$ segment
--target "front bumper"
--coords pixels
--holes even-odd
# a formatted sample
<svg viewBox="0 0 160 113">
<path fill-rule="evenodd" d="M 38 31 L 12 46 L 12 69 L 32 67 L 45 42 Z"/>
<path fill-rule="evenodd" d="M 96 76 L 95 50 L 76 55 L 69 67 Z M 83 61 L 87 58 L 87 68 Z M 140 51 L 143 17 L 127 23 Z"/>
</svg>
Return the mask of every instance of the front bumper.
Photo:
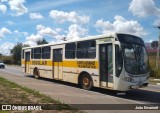
<svg viewBox="0 0 160 113">
<path fill-rule="evenodd" d="M 144 87 L 147 87 L 149 83 L 149 81 L 147 80 L 139 82 L 130 82 L 120 79 L 119 78 L 116 84 L 116 87 L 114 87 L 115 90 L 122 91 L 126 91 L 132 89 L 136 89 Z"/>
<path fill-rule="evenodd" d="M 138 84 L 129 86 L 129 89 L 136 89 L 140 88 L 147 87 L 149 83 L 141 83 L 143 84 Z"/>
</svg>

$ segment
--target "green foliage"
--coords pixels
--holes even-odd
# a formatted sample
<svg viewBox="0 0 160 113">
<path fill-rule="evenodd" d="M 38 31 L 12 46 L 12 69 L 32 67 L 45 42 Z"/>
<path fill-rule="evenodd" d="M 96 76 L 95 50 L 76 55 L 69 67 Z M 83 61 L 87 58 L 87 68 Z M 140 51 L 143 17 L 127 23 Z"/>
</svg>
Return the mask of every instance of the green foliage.
<svg viewBox="0 0 160 113">
<path fill-rule="evenodd" d="M 150 76 L 154 78 L 160 78 L 160 66 L 159 67 L 158 71 L 156 67 L 156 53 L 149 53 Z M 159 65 L 160 65 L 160 64 Z"/>
<path fill-rule="evenodd" d="M 45 39 L 41 39 L 43 40 L 38 40 L 37 43 L 37 45 L 49 44 L 48 43 Z"/>
<path fill-rule="evenodd" d="M 22 47 L 26 47 L 30 45 L 23 45 L 23 44 L 18 42 L 11 50 L 12 57 L 13 59 L 13 63 L 16 65 L 20 65 L 21 63 L 21 53 Z"/>
<path fill-rule="evenodd" d="M 0 60 L 1 60 L 6 64 L 13 64 L 13 57 L 11 56 L 2 56 Z"/>
<path fill-rule="evenodd" d="M 154 68 L 155 69 L 151 68 L 150 72 L 150 76 L 154 78 L 159 78 L 160 80 L 160 70 L 158 70 Z"/>
<path fill-rule="evenodd" d="M 17 65 L 20 65 L 21 57 L 22 44 L 23 45 L 22 43 L 18 43 L 11 49 L 11 53 L 13 57 L 13 63 Z"/>
</svg>

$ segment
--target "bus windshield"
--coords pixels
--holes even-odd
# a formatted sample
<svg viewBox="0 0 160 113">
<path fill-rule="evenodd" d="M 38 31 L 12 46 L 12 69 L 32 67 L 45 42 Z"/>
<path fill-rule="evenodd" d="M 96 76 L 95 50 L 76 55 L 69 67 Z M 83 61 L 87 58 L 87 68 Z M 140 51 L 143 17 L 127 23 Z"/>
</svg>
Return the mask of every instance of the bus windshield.
<svg viewBox="0 0 160 113">
<path fill-rule="evenodd" d="M 122 48 L 124 59 L 125 70 L 129 73 L 132 74 L 144 74 L 148 73 L 149 69 L 148 58 L 145 46 L 144 47 L 144 42 L 138 37 L 130 35 L 120 34 L 119 33 L 118 37 L 121 43 L 122 47 Z"/>
</svg>

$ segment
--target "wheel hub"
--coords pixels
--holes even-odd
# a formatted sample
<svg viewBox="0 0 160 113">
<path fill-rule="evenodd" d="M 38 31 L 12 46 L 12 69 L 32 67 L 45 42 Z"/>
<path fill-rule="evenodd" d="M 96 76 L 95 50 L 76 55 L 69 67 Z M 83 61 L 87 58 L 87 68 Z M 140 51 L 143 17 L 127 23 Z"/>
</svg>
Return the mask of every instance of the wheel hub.
<svg viewBox="0 0 160 113">
<path fill-rule="evenodd" d="M 83 84 L 87 86 L 89 84 L 89 80 L 86 76 L 83 80 Z"/>
</svg>

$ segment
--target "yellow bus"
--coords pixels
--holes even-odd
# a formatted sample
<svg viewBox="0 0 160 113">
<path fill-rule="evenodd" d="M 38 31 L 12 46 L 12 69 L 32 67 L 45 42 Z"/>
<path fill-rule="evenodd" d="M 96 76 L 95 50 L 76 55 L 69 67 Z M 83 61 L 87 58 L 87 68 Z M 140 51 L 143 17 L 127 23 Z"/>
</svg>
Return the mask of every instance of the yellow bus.
<svg viewBox="0 0 160 113">
<path fill-rule="evenodd" d="M 108 34 L 88 37 L 77 40 L 65 41 L 53 44 L 48 44 L 40 45 L 32 47 L 28 47 L 22 48 L 22 68 L 24 73 L 34 75 L 36 79 L 40 77 L 53 79 L 79 84 L 85 89 L 88 90 L 94 87 L 98 87 L 115 90 L 122 91 L 148 86 L 149 80 L 148 82 L 149 76 L 149 70 L 148 57 L 144 43 L 142 39 L 136 36 L 128 34 L 116 33 Z"/>
</svg>

